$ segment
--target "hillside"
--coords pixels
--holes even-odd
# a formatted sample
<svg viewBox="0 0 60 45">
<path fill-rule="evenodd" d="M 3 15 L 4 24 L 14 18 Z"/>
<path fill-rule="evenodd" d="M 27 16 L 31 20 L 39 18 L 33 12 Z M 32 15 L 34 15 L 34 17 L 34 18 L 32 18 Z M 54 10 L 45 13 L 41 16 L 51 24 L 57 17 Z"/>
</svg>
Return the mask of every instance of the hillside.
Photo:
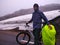
<svg viewBox="0 0 60 45">
<path fill-rule="evenodd" d="M 14 12 L 14 13 L 6 15 L 2 17 L 0 17 L 0 21 L 3 20 L 14 17 L 27 14 L 31 14 L 33 12 L 33 8 L 29 8 L 31 9 L 22 9 Z M 56 10 L 60 10 L 60 4 L 47 4 L 49 5 L 42 6 L 41 5 L 39 9 L 44 12 L 49 11 Z"/>
</svg>

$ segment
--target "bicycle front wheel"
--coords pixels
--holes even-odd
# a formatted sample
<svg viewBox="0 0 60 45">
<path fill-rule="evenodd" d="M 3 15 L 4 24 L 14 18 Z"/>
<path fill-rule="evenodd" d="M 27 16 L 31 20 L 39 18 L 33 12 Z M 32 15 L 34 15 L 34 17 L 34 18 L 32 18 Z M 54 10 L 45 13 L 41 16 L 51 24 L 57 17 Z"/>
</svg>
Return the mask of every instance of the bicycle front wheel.
<svg viewBox="0 0 60 45">
<path fill-rule="evenodd" d="M 28 33 L 24 32 L 20 32 L 16 37 L 17 44 L 18 43 L 21 45 L 27 45 L 29 43 L 30 39 L 30 35 Z"/>
</svg>

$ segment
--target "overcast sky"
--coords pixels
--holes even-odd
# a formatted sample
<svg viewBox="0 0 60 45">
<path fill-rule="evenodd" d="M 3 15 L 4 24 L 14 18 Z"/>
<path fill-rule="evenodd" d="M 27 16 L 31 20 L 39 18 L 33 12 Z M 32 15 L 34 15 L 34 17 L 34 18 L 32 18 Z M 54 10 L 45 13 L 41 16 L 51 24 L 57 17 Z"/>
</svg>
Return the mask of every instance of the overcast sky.
<svg viewBox="0 0 60 45">
<path fill-rule="evenodd" d="M 23 9 L 32 8 L 34 3 L 38 3 L 40 5 L 52 4 L 53 3 L 60 4 L 60 0 L 0 0 L 0 16 L 6 15 L 7 14 L 12 13 L 18 10 Z"/>
</svg>

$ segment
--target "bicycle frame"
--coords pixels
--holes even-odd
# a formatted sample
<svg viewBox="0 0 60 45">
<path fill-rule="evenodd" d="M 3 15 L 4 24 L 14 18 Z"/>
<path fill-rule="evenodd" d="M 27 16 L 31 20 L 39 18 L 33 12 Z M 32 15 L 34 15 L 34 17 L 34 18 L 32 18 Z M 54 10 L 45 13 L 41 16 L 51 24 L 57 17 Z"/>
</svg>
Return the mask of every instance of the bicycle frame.
<svg viewBox="0 0 60 45">
<path fill-rule="evenodd" d="M 26 24 L 25 28 L 28 27 L 28 29 L 25 30 L 30 34 L 31 38 L 35 39 L 34 38 L 34 37 L 33 33 L 29 30 L 28 31 L 29 27 L 31 26 L 27 25 Z M 42 25 L 43 27 L 43 22 Z M 42 28 L 42 27 L 41 26 L 41 28 Z M 32 31 L 33 31 L 33 30 L 32 29 Z"/>
<path fill-rule="evenodd" d="M 31 37 L 32 38 L 34 39 L 34 36 L 32 32 L 34 30 L 28 30 L 29 28 L 29 26 L 27 30 L 26 28 L 26 31 Z M 25 27 L 26 27 L 26 26 L 25 25 Z"/>
</svg>

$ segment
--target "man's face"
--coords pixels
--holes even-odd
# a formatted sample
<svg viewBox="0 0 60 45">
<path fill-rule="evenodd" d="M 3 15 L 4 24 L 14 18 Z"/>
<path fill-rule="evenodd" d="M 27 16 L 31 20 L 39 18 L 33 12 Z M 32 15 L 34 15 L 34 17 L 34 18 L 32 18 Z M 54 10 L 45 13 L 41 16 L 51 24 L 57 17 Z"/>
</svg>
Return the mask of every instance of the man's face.
<svg viewBox="0 0 60 45">
<path fill-rule="evenodd" d="M 34 11 L 38 10 L 38 7 L 34 6 L 36 7 L 32 7 L 34 8 Z"/>
</svg>

